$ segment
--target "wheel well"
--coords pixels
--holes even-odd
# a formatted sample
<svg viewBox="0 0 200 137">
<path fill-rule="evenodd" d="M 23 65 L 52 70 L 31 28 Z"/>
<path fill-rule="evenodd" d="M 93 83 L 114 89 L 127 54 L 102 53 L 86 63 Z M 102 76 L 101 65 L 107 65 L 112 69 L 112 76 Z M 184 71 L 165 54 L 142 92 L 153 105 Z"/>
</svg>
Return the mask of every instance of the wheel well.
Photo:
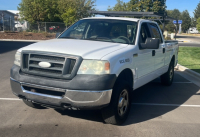
<svg viewBox="0 0 200 137">
<path fill-rule="evenodd" d="M 115 86 L 117 84 L 122 80 L 124 80 L 129 83 L 130 88 L 133 88 L 133 74 L 131 70 L 130 69 L 126 69 L 122 71 L 117 78 L 116 83 L 115 81 Z"/>
<path fill-rule="evenodd" d="M 171 60 L 172 63 L 173 61 L 174 65 L 175 68 L 175 56 L 174 54 Z"/>
</svg>

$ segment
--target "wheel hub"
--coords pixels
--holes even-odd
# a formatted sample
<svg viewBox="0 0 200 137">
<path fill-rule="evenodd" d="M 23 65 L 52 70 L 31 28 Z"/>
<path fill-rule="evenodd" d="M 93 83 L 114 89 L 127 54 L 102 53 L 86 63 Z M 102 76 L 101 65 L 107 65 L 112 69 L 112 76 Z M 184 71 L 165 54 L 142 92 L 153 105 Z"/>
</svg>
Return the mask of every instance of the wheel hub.
<svg viewBox="0 0 200 137">
<path fill-rule="evenodd" d="M 120 95 L 118 103 L 118 112 L 120 116 L 122 116 L 126 113 L 129 103 L 128 105 L 129 101 L 128 92 L 127 90 L 123 90 Z"/>
<path fill-rule="evenodd" d="M 170 80 L 172 80 L 173 76 L 173 70 L 171 68 L 170 73 Z"/>
</svg>

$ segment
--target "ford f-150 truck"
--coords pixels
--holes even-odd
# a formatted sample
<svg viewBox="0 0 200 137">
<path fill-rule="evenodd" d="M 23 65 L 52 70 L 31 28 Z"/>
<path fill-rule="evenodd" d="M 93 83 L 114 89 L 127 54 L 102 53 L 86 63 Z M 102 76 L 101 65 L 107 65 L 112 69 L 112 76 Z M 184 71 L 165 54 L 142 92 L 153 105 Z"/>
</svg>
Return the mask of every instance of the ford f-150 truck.
<svg viewBox="0 0 200 137">
<path fill-rule="evenodd" d="M 101 109 L 103 119 L 106 123 L 115 124 L 122 124 L 127 118 L 131 105 L 131 92 L 136 89 L 157 78 L 160 77 L 162 84 L 168 86 L 172 85 L 174 74 L 174 68 L 178 61 L 178 41 L 165 41 L 161 31 L 157 23 L 152 21 L 140 19 L 115 17 L 94 17 L 80 20 L 60 34 L 56 39 L 35 43 L 20 49 L 16 52 L 14 64 L 11 70 L 10 78 L 12 90 L 14 94 L 23 100 L 25 104 L 31 107 L 39 109 L 43 107 L 70 109 Z"/>
</svg>

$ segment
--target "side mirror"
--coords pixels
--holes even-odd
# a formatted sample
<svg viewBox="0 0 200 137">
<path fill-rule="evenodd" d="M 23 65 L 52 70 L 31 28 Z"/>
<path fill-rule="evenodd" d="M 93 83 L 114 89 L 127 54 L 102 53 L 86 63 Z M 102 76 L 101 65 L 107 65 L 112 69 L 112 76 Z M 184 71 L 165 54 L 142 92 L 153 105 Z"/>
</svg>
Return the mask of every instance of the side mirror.
<svg viewBox="0 0 200 137">
<path fill-rule="evenodd" d="M 158 38 L 147 38 L 145 43 L 140 43 L 141 48 L 144 49 L 158 49 L 159 47 L 160 42 Z"/>
<path fill-rule="evenodd" d="M 62 33 L 59 32 L 57 33 L 56 34 L 56 38 L 58 38 L 58 36 Z"/>
</svg>

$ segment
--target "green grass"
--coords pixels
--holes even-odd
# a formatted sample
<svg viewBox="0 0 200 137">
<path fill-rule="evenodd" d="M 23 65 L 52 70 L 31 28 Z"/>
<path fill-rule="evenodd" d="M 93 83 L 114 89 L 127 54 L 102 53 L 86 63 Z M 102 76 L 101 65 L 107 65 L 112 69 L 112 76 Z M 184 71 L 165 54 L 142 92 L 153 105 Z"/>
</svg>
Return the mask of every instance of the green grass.
<svg viewBox="0 0 200 137">
<path fill-rule="evenodd" d="M 200 73 L 200 47 L 179 47 L 179 54 L 178 56 L 179 64 L 188 68 L 199 73 Z"/>
</svg>

